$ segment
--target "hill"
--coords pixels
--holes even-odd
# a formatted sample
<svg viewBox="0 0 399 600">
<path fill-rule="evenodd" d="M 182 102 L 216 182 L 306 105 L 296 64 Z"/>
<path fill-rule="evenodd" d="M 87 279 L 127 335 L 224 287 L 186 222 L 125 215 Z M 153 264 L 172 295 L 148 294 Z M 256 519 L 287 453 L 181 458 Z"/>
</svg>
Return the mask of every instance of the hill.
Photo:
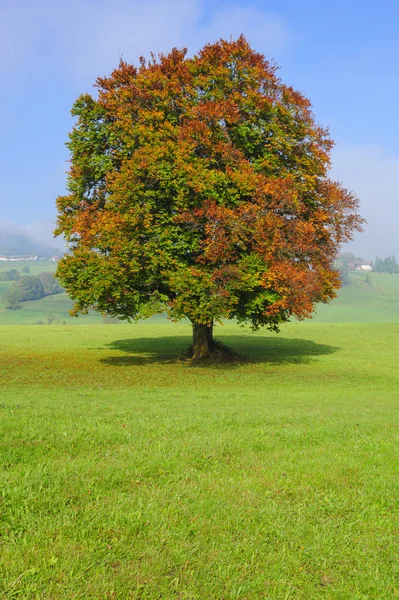
<svg viewBox="0 0 399 600">
<path fill-rule="evenodd" d="M 64 322 L 77 325 L 95 323 L 114 322 L 119 323 L 119 321 L 107 318 L 105 320 L 100 314 L 92 313 L 74 318 L 70 316 L 68 311 L 73 307 L 73 302 L 66 293 L 58 294 L 44 297 L 38 300 L 34 300 L 22 303 L 20 309 L 16 310 L 7 310 L 2 301 L 2 296 L 12 283 L 8 281 L 0 281 L 0 325 L 40 324 L 57 323 Z M 41 272 L 48 271 L 53 272 L 56 268 L 56 263 L 52 261 L 14 261 L 12 262 L 0 262 L 0 272 L 16 268 L 21 274 L 23 267 L 29 266 L 31 275 L 36 275 Z"/>
<path fill-rule="evenodd" d="M 0 255 L 12 256 L 15 255 L 36 255 L 46 257 L 50 257 L 54 255 L 62 255 L 63 253 L 62 249 L 47 246 L 39 243 L 31 239 L 26 235 L 5 231 L 0 228 Z"/>
<path fill-rule="evenodd" d="M 377 322 L 399 322 L 399 274 L 373 273 L 366 274 L 359 272 L 351 273 L 349 279 L 350 283 L 339 290 L 337 298 L 328 305 L 318 305 L 314 322 L 324 323 Z"/>
</svg>

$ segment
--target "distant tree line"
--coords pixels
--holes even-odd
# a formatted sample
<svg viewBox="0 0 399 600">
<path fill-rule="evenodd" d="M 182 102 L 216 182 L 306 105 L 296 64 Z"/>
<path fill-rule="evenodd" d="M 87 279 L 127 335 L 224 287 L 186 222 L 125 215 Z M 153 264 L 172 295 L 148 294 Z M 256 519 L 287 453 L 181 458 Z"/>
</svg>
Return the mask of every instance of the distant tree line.
<svg viewBox="0 0 399 600">
<path fill-rule="evenodd" d="M 8 271 L 0 272 L 0 281 L 13 281 L 19 279 L 21 276 L 20 272 L 17 269 L 13 268 Z M 22 273 L 25 274 L 29 274 L 30 272 L 30 267 L 26 264 L 22 269 Z"/>
<path fill-rule="evenodd" d="M 399 273 L 399 266 L 396 261 L 396 259 L 394 255 L 387 257 L 383 259 L 378 257 L 376 259 L 373 267 L 376 272 L 385 273 Z"/>
<path fill-rule="evenodd" d="M 17 270 L 17 275 L 13 272 L 10 279 L 10 271 L 6 280 L 13 282 L 8 290 L 3 297 L 3 301 L 8 309 L 15 309 L 19 307 L 21 302 L 39 299 L 45 296 L 57 294 L 64 291 L 61 285 L 51 272 L 44 272 L 40 273 L 36 276 L 30 275 L 25 275 L 21 276 Z M 16 269 L 12 269 L 11 271 L 16 271 Z"/>
</svg>

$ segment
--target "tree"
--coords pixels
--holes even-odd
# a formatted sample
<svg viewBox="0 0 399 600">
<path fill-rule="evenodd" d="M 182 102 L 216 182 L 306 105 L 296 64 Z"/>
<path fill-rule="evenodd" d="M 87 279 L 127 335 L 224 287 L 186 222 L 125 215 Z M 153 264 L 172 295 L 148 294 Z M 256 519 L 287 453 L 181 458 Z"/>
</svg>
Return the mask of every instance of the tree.
<svg viewBox="0 0 399 600">
<path fill-rule="evenodd" d="M 338 268 L 338 269 L 342 286 L 346 286 L 350 284 L 349 272 L 348 268 L 344 265 L 343 265 Z"/>
<path fill-rule="evenodd" d="M 339 255 L 337 262 L 342 266 L 349 272 L 351 271 L 355 271 L 357 266 L 364 264 L 366 261 L 361 257 L 356 257 L 353 253 L 347 252 Z"/>
<path fill-rule="evenodd" d="M 396 261 L 396 259 L 394 255 L 387 257 L 384 259 L 377 257 L 374 264 L 374 270 L 381 273 L 399 273 L 399 266 Z"/>
<path fill-rule="evenodd" d="M 19 302 L 21 302 L 43 298 L 44 294 L 43 286 L 41 282 L 38 277 L 34 276 L 24 276 L 19 279 L 14 281 L 9 290 L 19 294 Z"/>
<path fill-rule="evenodd" d="M 338 260 L 341 264 L 348 268 L 349 268 L 349 265 L 357 265 L 359 260 L 353 253 L 347 252 L 340 254 Z"/>
<path fill-rule="evenodd" d="M 20 278 L 20 274 L 18 270 L 14 268 L 8 271 L 8 280 L 10 281 L 12 281 L 16 280 Z"/>
<path fill-rule="evenodd" d="M 398 272 L 398 266 L 396 262 L 396 259 L 394 255 L 390 256 L 389 256 L 384 259 L 384 271 L 388 273 L 394 273 Z"/>
<path fill-rule="evenodd" d="M 57 235 L 64 234 L 71 252 L 58 263 L 57 276 L 75 302 L 74 315 L 91 309 L 129 320 L 148 316 L 163 309 L 171 319 L 189 318 L 193 327 L 193 357 L 206 357 L 213 347 L 213 323 L 223 318 L 234 318 L 257 329 L 262 326 L 275 330 L 292 315 L 300 319 L 310 316 L 315 303 L 329 301 L 341 283 L 334 264 L 340 244 L 351 239 L 354 231 L 361 229 L 357 197 L 327 177 L 332 142 L 327 131 L 315 124 L 309 100 L 279 80 L 274 66 L 252 49 L 242 35 L 238 40 L 207 45 L 191 59 L 183 49 L 141 60 L 139 68 L 122 61 L 109 77 L 97 79 L 98 97 L 84 94 L 75 102 L 72 113 L 77 119 L 67 145 L 71 155 L 67 195 L 57 198 L 58 216 Z"/>
<path fill-rule="evenodd" d="M 39 299 L 46 295 L 54 294 L 62 292 L 63 290 L 59 283 L 54 277 L 52 273 L 44 272 L 36 276 L 24 276 L 19 279 L 14 280 L 9 290 L 5 295 L 5 299 L 7 308 L 18 308 L 20 303 L 31 300 Z"/>
<path fill-rule="evenodd" d="M 17 279 L 19 279 L 20 275 L 19 271 L 16 269 L 12 269 L 8 271 L 4 271 L 4 272 L 0 274 L 0 280 L 7 281 L 13 281 Z"/>
<path fill-rule="evenodd" d="M 19 288 L 14 285 L 12 285 L 5 293 L 3 297 L 3 301 L 7 309 L 16 309 L 20 308 L 21 296 L 21 292 Z"/>
<path fill-rule="evenodd" d="M 25 274 L 29 274 L 30 272 L 30 267 L 27 265 L 25 265 L 22 269 L 22 273 Z"/>
<path fill-rule="evenodd" d="M 44 295 L 51 295 L 61 293 L 64 291 L 58 280 L 54 277 L 53 273 L 49 272 L 43 272 L 39 273 L 38 277 L 41 282 L 43 286 L 44 291 Z"/>
<path fill-rule="evenodd" d="M 399 266 L 394 255 L 392 255 L 391 258 L 392 272 L 395 273 L 399 273 Z"/>
<path fill-rule="evenodd" d="M 50 325 L 54 323 L 59 323 L 60 321 L 60 320 L 59 316 L 53 313 L 50 313 L 46 315 L 47 323 Z"/>
<path fill-rule="evenodd" d="M 349 253 L 345 253 L 339 255 L 334 265 L 340 276 L 341 285 L 346 286 L 350 284 L 350 280 L 349 273 L 351 267 L 355 264 L 356 258 L 353 254 Z"/>
<path fill-rule="evenodd" d="M 377 272 L 384 272 L 384 260 L 379 258 L 377 255 L 374 265 L 374 270 Z"/>
</svg>

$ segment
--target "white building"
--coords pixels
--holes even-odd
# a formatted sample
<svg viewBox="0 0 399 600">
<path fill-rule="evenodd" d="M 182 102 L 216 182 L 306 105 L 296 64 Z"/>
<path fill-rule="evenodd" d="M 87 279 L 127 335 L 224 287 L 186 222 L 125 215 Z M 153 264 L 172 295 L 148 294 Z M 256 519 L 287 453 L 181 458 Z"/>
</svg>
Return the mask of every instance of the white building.
<svg viewBox="0 0 399 600">
<path fill-rule="evenodd" d="M 36 261 L 38 260 L 38 256 L 28 255 L 16 255 L 14 256 L 0 256 L 0 260 L 10 262 L 31 261 Z"/>
<path fill-rule="evenodd" d="M 364 263 L 356 266 L 356 271 L 371 271 L 373 270 L 371 261 L 367 263 Z"/>
</svg>

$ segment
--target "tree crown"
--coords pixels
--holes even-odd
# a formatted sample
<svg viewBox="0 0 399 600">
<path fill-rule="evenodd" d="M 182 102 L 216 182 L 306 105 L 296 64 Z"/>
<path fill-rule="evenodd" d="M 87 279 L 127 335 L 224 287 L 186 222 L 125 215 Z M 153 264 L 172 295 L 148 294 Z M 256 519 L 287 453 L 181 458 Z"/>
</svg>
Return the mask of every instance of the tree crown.
<svg viewBox="0 0 399 600">
<path fill-rule="evenodd" d="M 72 113 L 78 119 L 68 141 L 71 157 L 67 195 L 58 198 L 58 233 L 66 236 L 71 253 L 60 261 L 57 273 L 64 287 L 76 301 L 76 311 L 98 310 L 121 318 L 138 318 L 163 309 L 173 318 L 187 317 L 197 325 L 226 317 L 250 323 L 255 329 L 263 325 L 273 329 L 292 315 L 302 318 L 310 315 L 316 302 L 326 302 L 334 296 L 340 280 L 334 264 L 340 244 L 349 240 L 361 226 L 356 196 L 328 178 L 332 143 L 327 130 L 316 124 L 307 98 L 278 80 L 275 67 L 252 49 L 243 36 L 236 40 L 206 45 L 195 57 L 188 57 L 185 49 L 141 60 L 139 68 L 122 61 L 109 77 L 97 79 L 98 96 L 83 95 L 76 101 Z"/>
</svg>

